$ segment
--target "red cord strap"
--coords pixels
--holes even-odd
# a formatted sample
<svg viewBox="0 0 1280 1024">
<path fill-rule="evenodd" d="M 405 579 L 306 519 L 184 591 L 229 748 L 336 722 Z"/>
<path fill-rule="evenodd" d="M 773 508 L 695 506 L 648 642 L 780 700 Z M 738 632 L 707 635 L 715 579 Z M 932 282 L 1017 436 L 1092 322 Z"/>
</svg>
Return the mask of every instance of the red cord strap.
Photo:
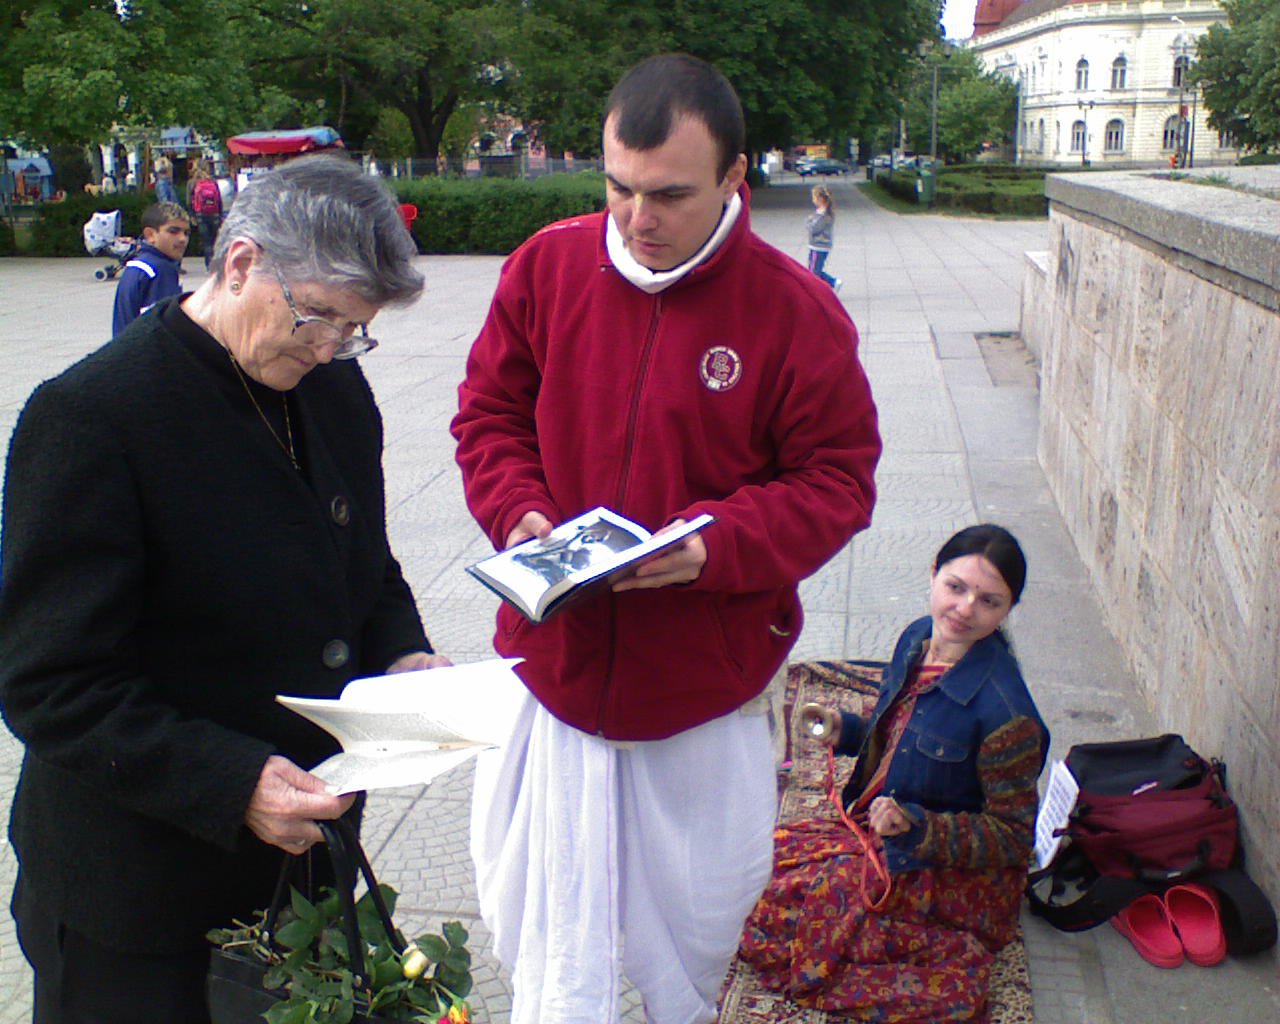
<svg viewBox="0 0 1280 1024">
<path fill-rule="evenodd" d="M 834 805 L 841 819 L 857 838 L 863 849 L 864 854 L 861 879 L 861 895 L 864 906 L 871 910 L 882 910 L 887 903 L 892 891 L 892 879 L 884 860 L 883 853 L 875 847 L 870 837 L 846 812 L 835 784 L 835 757 L 833 748 L 827 747 L 827 777 L 828 797 Z M 871 899 L 868 874 L 872 868 L 885 887 L 878 899 Z"/>
</svg>

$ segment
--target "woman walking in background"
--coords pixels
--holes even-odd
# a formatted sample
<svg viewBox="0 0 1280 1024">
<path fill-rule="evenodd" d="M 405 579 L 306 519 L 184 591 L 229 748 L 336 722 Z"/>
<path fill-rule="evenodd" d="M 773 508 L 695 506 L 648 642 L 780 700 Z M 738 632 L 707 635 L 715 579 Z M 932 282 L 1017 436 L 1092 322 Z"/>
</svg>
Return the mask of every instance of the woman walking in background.
<svg viewBox="0 0 1280 1024">
<path fill-rule="evenodd" d="M 197 222 L 206 271 L 210 270 L 214 248 L 224 212 L 221 192 L 216 181 L 204 164 L 198 164 L 189 187 L 188 205 Z"/>
<path fill-rule="evenodd" d="M 842 285 L 841 279 L 828 274 L 824 270 L 825 263 L 832 248 L 835 213 L 832 197 L 828 188 L 824 184 L 812 187 L 811 196 L 815 211 L 807 220 L 809 252 L 808 268 L 838 292 Z"/>
</svg>

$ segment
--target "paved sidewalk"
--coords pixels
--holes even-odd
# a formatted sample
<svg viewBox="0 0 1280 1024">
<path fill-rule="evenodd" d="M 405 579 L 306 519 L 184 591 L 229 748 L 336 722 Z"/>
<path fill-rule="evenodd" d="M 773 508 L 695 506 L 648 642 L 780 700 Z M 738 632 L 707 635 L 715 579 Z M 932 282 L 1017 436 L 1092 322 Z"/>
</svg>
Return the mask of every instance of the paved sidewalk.
<svg viewBox="0 0 1280 1024">
<path fill-rule="evenodd" d="M 1014 342 L 979 345 L 975 335 L 1016 330 L 1023 251 L 1047 248 L 1047 222 L 894 215 L 877 209 L 842 180 L 833 184 L 838 212 L 830 271 L 845 281 L 841 294 L 862 334 L 862 354 L 879 405 L 887 448 L 877 477 L 881 494 L 873 526 L 802 587 L 808 621 L 793 658 L 886 657 L 901 626 L 925 611 L 928 561 L 952 530 L 984 518 L 1000 521 L 1021 537 L 1029 559 L 1029 584 L 1011 625 L 1027 677 L 1054 735 L 1054 757 L 1076 741 L 1145 734 L 1153 728 L 1118 650 L 1101 625 L 1099 608 L 1036 461 L 1037 399 L 1033 370 Z M 363 362 L 386 418 L 389 529 L 435 644 L 459 662 L 491 657 L 490 629 L 496 601 L 461 570 L 489 549 L 465 509 L 447 428 L 467 349 L 484 315 L 502 261 L 488 257 L 426 257 L 427 293 L 415 307 L 378 316 L 380 349 Z M 1071 937 L 1026 920 L 1037 1024 L 1189 1024 L 1201 1021 L 1247 1024 L 1280 1019 L 1280 985 L 1274 956 L 1167 972 L 1148 966 L 1109 926 Z M 466 838 L 471 772 L 468 765 L 426 787 L 373 795 L 366 820 L 366 846 L 381 878 L 402 892 L 397 920 L 409 933 L 456 917 L 471 930 L 476 957 L 475 1019 L 506 1024 L 510 1003 L 506 974 L 486 955 L 487 935 L 478 915 Z M 31 387 L 106 340 L 114 287 L 91 277 L 98 260 L 0 260 L 0 437 L 6 438 Z M 763 236 L 803 261 L 808 187 L 775 187 L 759 195 L 753 222 Z M 30 980 L 6 914 L 0 917 L 0 1024 L 30 1020 Z M 0 731 L 0 790 L 11 793 L 21 755 L 17 742 Z M 7 899 L 15 868 L 11 850 L 0 846 L 0 893 Z M 643 1022 L 638 999 L 627 995 L 626 1024 Z M 204 277 L 197 260 L 187 260 L 189 288 Z"/>
</svg>

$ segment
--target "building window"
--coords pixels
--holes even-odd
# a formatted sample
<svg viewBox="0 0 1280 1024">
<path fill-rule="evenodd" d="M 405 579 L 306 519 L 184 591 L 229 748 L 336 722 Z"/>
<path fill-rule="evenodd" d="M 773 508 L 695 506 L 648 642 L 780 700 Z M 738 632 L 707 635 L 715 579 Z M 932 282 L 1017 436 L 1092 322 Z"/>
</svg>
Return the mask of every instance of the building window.
<svg viewBox="0 0 1280 1024">
<path fill-rule="evenodd" d="M 1106 153 L 1121 153 L 1124 149 L 1124 122 L 1119 119 L 1113 119 L 1107 123 L 1105 131 L 1104 146 Z"/>
<path fill-rule="evenodd" d="M 1238 149 L 1239 145 L 1234 132 L 1228 129 L 1228 130 L 1219 131 L 1218 136 L 1218 149 Z"/>
<path fill-rule="evenodd" d="M 1173 76 L 1172 85 L 1176 88 L 1187 88 L 1190 84 L 1190 80 L 1189 76 L 1191 67 L 1190 57 L 1186 55 L 1181 55 L 1175 58 L 1173 69 Z"/>
<path fill-rule="evenodd" d="M 1111 90 L 1122 90 L 1126 88 L 1127 61 L 1125 57 L 1119 56 L 1113 62 L 1111 69 Z"/>
<path fill-rule="evenodd" d="M 1184 131 L 1187 123 L 1185 119 L 1175 115 L 1169 117 L 1164 124 L 1162 140 L 1162 149 L 1167 150 L 1178 150 L 1181 131 Z"/>
<path fill-rule="evenodd" d="M 1038 150 L 1042 155 L 1045 151 L 1045 123 L 1043 119 L 1040 119 L 1038 123 Z"/>
<path fill-rule="evenodd" d="M 1086 137 L 1086 126 L 1084 120 L 1079 120 L 1073 123 L 1071 131 L 1071 137 L 1070 152 L 1075 153 L 1083 153 L 1085 149 Z"/>
<path fill-rule="evenodd" d="M 1076 65 L 1076 83 L 1075 87 L 1077 91 L 1083 91 L 1088 89 L 1089 65 L 1087 59 L 1081 58 Z"/>
</svg>

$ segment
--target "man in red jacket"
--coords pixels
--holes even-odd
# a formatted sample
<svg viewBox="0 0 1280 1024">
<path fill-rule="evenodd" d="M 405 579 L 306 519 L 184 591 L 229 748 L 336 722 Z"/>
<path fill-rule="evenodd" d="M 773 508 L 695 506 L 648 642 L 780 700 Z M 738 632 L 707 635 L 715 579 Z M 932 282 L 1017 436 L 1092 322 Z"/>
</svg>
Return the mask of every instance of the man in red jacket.
<svg viewBox="0 0 1280 1024">
<path fill-rule="evenodd" d="M 518 658 L 530 695 L 510 743 L 478 765 L 471 834 L 482 912 L 514 977 L 513 1024 L 615 1020 L 620 971 L 635 985 L 657 1024 L 709 1022 L 744 920 L 769 877 L 776 793 L 765 689 L 780 670 L 803 622 L 796 587 L 870 522 L 880 444 L 871 392 L 856 355 L 856 329 L 829 288 L 750 231 L 742 111 L 731 85 L 711 66 L 684 55 L 662 55 L 638 64 L 616 85 L 606 105 L 603 137 L 609 211 L 551 224 L 525 243 L 506 263 L 485 324 L 472 349 L 453 426 L 469 507 L 496 547 L 506 548 L 600 504 L 655 531 L 709 512 L 717 522 L 600 596 L 533 626 L 506 604 L 499 610 L 496 648 Z"/>
</svg>

